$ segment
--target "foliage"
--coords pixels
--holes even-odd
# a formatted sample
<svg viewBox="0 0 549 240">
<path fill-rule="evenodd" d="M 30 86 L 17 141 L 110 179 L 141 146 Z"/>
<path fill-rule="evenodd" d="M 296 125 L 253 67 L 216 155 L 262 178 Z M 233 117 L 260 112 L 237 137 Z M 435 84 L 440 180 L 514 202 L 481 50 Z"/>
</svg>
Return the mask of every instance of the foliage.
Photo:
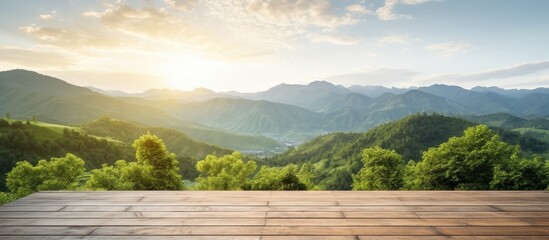
<svg viewBox="0 0 549 240">
<path fill-rule="evenodd" d="M 247 181 L 247 178 L 253 173 L 256 168 L 256 163 L 253 161 L 244 162 L 240 153 L 238 151 L 233 153 L 219 158 L 214 155 L 208 155 L 205 159 L 198 162 L 196 166 L 197 170 L 202 174 L 196 179 L 195 189 L 200 190 L 240 190 Z"/>
<path fill-rule="evenodd" d="M 146 166 L 151 166 L 151 175 L 152 179 L 151 184 L 151 190 L 177 190 L 183 188 L 181 176 L 179 173 L 179 164 L 174 153 L 168 152 L 164 143 L 161 139 L 154 135 L 150 134 L 146 134 L 134 141 L 133 146 L 136 151 L 136 155 L 137 163 Z"/>
<path fill-rule="evenodd" d="M 0 205 L 2 205 L 15 200 L 19 198 L 20 197 L 15 194 L 7 192 L 0 192 Z"/>
<path fill-rule="evenodd" d="M 152 167 L 147 165 L 138 164 L 137 162 L 127 162 L 123 160 L 119 160 L 112 166 L 105 164 L 99 169 L 92 170 L 89 179 L 86 183 L 86 187 L 91 189 L 112 190 L 147 190 L 152 189 L 152 178 L 151 173 Z"/>
<path fill-rule="evenodd" d="M 452 137 L 447 142 L 442 144 L 435 148 L 431 148 L 423 154 L 422 161 L 415 164 L 407 166 L 407 170 L 412 172 L 408 176 L 412 175 L 412 178 L 407 177 L 406 188 L 412 189 L 433 190 L 477 189 L 489 189 L 494 172 L 493 170 L 495 165 L 504 163 L 512 158 L 516 158 L 519 151 L 518 146 L 513 146 L 501 141 L 499 136 L 484 125 L 468 128 L 462 137 Z"/>
<path fill-rule="evenodd" d="M 31 164 L 35 164 L 41 159 L 64 156 L 68 153 L 72 153 L 86 160 L 85 165 L 89 168 L 95 168 L 100 166 L 104 163 L 113 163 L 116 159 L 127 158 L 131 158 L 131 148 L 122 144 L 91 136 L 73 129 L 64 128 L 56 128 L 34 124 L 29 125 L 23 124 L 19 121 L 15 121 L 11 123 L 0 118 L 0 191 L 6 190 L 5 179 L 5 174 L 15 167 L 17 161 L 26 160 Z"/>
<path fill-rule="evenodd" d="M 541 158 L 527 159 L 519 159 L 513 158 L 508 161 L 495 166 L 493 179 L 490 183 L 490 188 L 494 190 L 538 190 L 546 188 L 549 183 L 549 176 L 545 171 L 544 166 L 545 162 Z"/>
<path fill-rule="evenodd" d="M 146 134 L 135 140 L 133 146 L 136 150 L 136 162 L 127 162 L 123 160 L 119 160 L 112 166 L 105 164 L 99 169 L 92 170 L 89 180 L 87 181 L 86 186 L 92 189 L 117 190 L 178 190 L 183 188 L 181 176 L 179 173 L 179 163 L 176 159 L 175 154 L 168 152 L 162 140 L 156 136 L 151 134 Z"/>
<path fill-rule="evenodd" d="M 403 161 L 402 156 L 397 153 L 393 150 L 387 150 L 383 149 L 378 146 L 365 149 L 362 154 L 364 166 L 357 174 L 353 176 L 353 190 L 397 190 L 402 187 L 402 183 Z"/>
<path fill-rule="evenodd" d="M 75 188 L 77 185 L 77 178 L 85 172 L 84 161 L 72 154 L 68 154 L 64 157 L 60 158 L 51 158 L 49 161 L 41 159 L 35 167 L 27 161 L 18 162 L 15 168 L 7 174 L 7 185 L 11 191 L 17 195 L 25 195 L 36 191 L 45 190 L 62 190 Z"/>
<path fill-rule="evenodd" d="M 304 163 L 301 167 L 297 175 L 300 181 L 305 185 L 308 190 L 318 190 L 318 187 L 314 184 L 313 180 L 316 174 L 315 170 L 312 164 L 308 163 Z"/>
<path fill-rule="evenodd" d="M 249 184 L 249 189 L 252 190 L 307 190 L 307 185 L 300 180 L 299 175 L 299 170 L 297 165 L 290 164 L 282 168 L 280 168 L 263 166 L 259 171 L 252 179 Z"/>
<path fill-rule="evenodd" d="M 443 116 L 438 114 L 415 114 L 400 120 L 382 125 L 363 133 L 334 133 L 318 137 L 286 152 L 269 159 L 269 162 L 279 166 L 283 166 L 290 163 L 300 164 L 307 163 L 312 164 L 318 170 L 313 182 L 322 189 L 329 189 L 346 190 L 350 189 L 353 181 L 352 174 L 358 172 L 362 167 L 362 152 L 366 147 L 379 146 L 384 149 L 393 150 L 402 155 L 404 160 L 420 159 L 422 151 L 444 142 L 449 138 L 460 134 L 469 126 L 473 125 L 472 123 L 461 119 Z"/>
</svg>

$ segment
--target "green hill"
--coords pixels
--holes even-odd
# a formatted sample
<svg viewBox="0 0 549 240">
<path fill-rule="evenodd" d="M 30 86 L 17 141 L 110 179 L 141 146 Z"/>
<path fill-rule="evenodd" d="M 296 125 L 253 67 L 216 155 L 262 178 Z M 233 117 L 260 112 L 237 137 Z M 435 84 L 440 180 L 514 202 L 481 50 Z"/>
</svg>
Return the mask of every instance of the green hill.
<svg viewBox="0 0 549 240">
<path fill-rule="evenodd" d="M 133 159 L 133 149 L 128 145 L 120 141 L 89 135 L 78 128 L 44 123 L 24 123 L 20 121 L 7 121 L 0 118 L 0 191 L 5 190 L 5 174 L 11 170 L 17 161 L 26 160 L 34 164 L 39 160 L 65 156 L 68 152 L 73 153 L 86 161 L 86 167 L 90 169 L 99 167 L 104 163 L 112 163 L 119 159 Z"/>
<path fill-rule="evenodd" d="M 268 150 L 283 147 L 277 141 L 265 137 L 249 136 L 221 130 L 182 120 L 171 112 L 162 110 L 158 101 L 131 98 L 113 97 L 100 94 L 83 87 L 76 86 L 55 78 L 24 70 L 0 71 L 0 113 L 10 113 L 13 118 L 22 119 L 29 119 L 33 116 L 37 116 L 39 120 L 63 124 L 76 124 L 97 119 L 103 115 L 133 123 L 174 128 L 184 132 L 196 139 L 224 147 L 242 151 L 253 150 Z"/>
<path fill-rule="evenodd" d="M 34 123 L 0 119 L 0 176 L 0 191 L 5 190 L 5 174 L 12 169 L 16 162 L 24 160 L 34 163 L 41 159 L 48 159 L 52 157 L 60 157 L 69 152 L 74 154 L 85 160 L 87 169 L 99 168 L 104 163 L 111 164 L 120 159 L 133 160 L 134 156 L 132 142 L 140 136 L 149 132 L 158 136 L 164 141 L 169 151 L 176 154 L 180 163 L 181 173 L 185 179 L 194 179 L 198 174 L 194 167 L 197 161 L 203 159 L 206 155 L 214 153 L 219 156 L 232 153 L 232 150 L 227 149 L 204 143 L 198 142 L 175 130 L 161 127 L 141 127 L 125 122 L 104 117 L 95 121 L 89 122 L 80 127 L 38 122 Z"/>
<path fill-rule="evenodd" d="M 131 145 L 135 139 L 139 138 L 140 136 L 149 132 L 163 139 L 169 151 L 174 152 L 178 157 L 203 158 L 208 154 L 215 153 L 222 155 L 229 154 L 234 151 L 222 148 L 209 144 L 195 141 L 184 134 L 175 130 L 161 127 L 142 127 L 126 122 L 118 120 L 114 120 L 107 117 L 102 117 L 100 119 L 83 124 L 82 129 L 89 134 L 107 137 L 119 140 L 129 145 Z"/>
<path fill-rule="evenodd" d="M 400 120 L 384 124 L 374 128 L 364 133 L 333 133 L 318 137 L 297 147 L 291 149 L 268 160 L 272 165 L 284 165 L 290 163 L 302 164 L 307 163 L 313 164 L 317 172 L 315 182 L 325 189 L 349 189 L 352 181 L 351 174 L 356 172 L 362 167 L 361 158 L 361 151 L 365 148 L 372 146 L 381 146 L 382 148 L 394 150 L 403 156 L 405 160 L 419 160 L 423 151 L 447 141 L 451 137 L 461 135 L 466 128 L 476 124 L 462 119 L 434 114 L 435 115 L 415 114 L 404 118 Z M 534 153 L 542 153 L 547 151 L 548 144 L 535 139 L 512 132 L 499 129 L 494 130 L 502 136 L 503 140 L 513 144 L 520 144 L 524 151 Z"/>
</svg>

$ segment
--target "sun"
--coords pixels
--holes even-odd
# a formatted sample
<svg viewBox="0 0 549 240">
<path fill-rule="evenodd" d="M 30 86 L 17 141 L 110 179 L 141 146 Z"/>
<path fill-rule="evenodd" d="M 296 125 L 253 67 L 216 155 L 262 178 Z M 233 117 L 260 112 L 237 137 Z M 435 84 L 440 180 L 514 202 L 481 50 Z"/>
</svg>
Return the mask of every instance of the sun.
<svg viewBox="0 0 549 240">
<path fill-rule="evenodd" d="M 162 76 L 164 81 L 170 89 L 191 90 L 200 87 L 207 87 L 215 85 L 214 81 L 219 79 L 222 75 L 223 70 L 228 66 L 224 63 L 210 60 L 198 56 L 188 55 L 171 55 L 165 57 L 165 61 L 162 62 L 159 68 L 159 75 Z"/>
</svg>

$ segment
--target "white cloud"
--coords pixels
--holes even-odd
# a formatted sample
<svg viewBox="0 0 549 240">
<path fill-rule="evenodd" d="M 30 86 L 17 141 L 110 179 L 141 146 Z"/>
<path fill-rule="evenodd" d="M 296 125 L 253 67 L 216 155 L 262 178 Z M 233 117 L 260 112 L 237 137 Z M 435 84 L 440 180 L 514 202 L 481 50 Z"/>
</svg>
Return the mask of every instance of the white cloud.
<svg viewBox="0 0 549 240">
<path fill-rule="evenodd" d="M 413 40 L 412 38 L 407 35 L 399 34 L 391 34 L 393 35 L 388 35 L 377 39 L 378 42 L 388 44 L 401 44 L 405 45 L 410 43 L 409 42 Z"/>
<path fill-rule="evenodd" d="M 42 20 L 52 20 L 54 18 L 53 15 L 49 14 L 43 14 L 39 15 L 39 18 Z"/>
<path fill-rule="evenodd" d="M 376 15 L 382 20 L 390 20 L 403 19 L 408 19 L 413 18 L 409 15 L 401 14 L 399 14 L 395 12 L 395 8 L 399 5 L 416 5 L 426 3 L 431 1 L 433 0 L 385 0 L 385 1 L 384 5 L 376 10 Z"/>
<path fill-rule="evenodd" d="M 310 38 L 312 42 L 319 43 L 329 43 L 339 45 L 353 45 L 359 43 L 361 40 L 358 38 L 351 37 L 347 36 L 335 35 L 318 35 L 314 34 L 316 35 L 310 35 L 309 38 Z"/>
<path fill-rule="evenodd" d="M 446 57 L 450 57 L 455 55 L 466 51 L 472 48 L 474 46 L 473 45 L 464 41 L 450 41 L 450 42 L 431 44 L 426 47 L 427 50 L 435 53 L 441 56 Z"/>
<path fill-rule="evenodd" d="M 109 38 L 104 36 L 98 31 L 79 32 L 67 30 L 59 28 L 47 27 L 41 27 L 34 25 L 29 25 L 18 28 L 18 29 L 28 35 L 36 38 L 43 44 L 65 48 L 87 48 L 91 47 L 110 48 L 115 47 L 120 45 L 120 44 L 113 35 Z"/>
<path fill-rule="evenodd" d="M 165 3 L 170 7 L 174 9 L 180 10 L 185 12 L 190 11 L 194 8 L 198 1 L 199 0 L 164 0 Z"/>
<path fill-rule="evenodd" d="M 372 12 L 371 10 L 367 9 L 364 5 L 356 3 L 357 4 L 354 4 L 350 5 L 345 8 L 348 12 L 356 14 L 371 14 Z"/>
<path fill-rule="evenodd" d="M 486 81 L 499 79 L 503 79 L 528 75 L 544 71 L 549 70 L 549 60 L 547 61 L 538 62 L 534 63 L 527 63 L 504 67 L 496 69 L 492 69 L 474 73 L 462 74 L 449 74 L 425 79 L 425 81 L 435 82 L 440 81 L 451 81 L 457 83 L 467 82 L 482 81 Z"/>
</svg>

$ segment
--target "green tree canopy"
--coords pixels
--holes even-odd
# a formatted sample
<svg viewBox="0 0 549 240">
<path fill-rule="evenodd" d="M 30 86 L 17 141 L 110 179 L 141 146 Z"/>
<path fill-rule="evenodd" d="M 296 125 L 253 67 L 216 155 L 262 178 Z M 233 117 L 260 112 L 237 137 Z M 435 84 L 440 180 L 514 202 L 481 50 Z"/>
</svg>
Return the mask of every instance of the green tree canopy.
<svg viewBox="0 0 549 240">
<path fill-rule="evenodd" d="M 538 157 L 531 159 L 521 159 L 513 158 L 506 162 L 495 166 L 493 179 L 490 183 L 491 190 L 538 190 L 545 189 L 549 183 L 549 175 L 546 174 L 544 167 L 545 161 Z"/>
<path fill-rule="evenodd" d="M 147 190 L 152 189 L 152 178 L 151 174 L 152 168 L 150 165 L 145 165 L 134 162 L 127 162 L 124 160 L 119 160 L 112 166 L 105 164 L 99 169 L 92 170 L 89 179 L 86 183 L 86 187 L 91 189 L 112 190 Z"/>
<path fill-rule="evenodd" d="M 397 190 L 402 186 L 403 160 L 402 156 L 397 153 L 393 150 L 386 150 L 376 145 L 375 147 L 364 149 L 362 153 L 362 161 L 365 165 L 357 174 L 353 176 L 353 190 Z"/>
<path fill-rule="evenodd" d="M 146 166 L 151 166 L 151 175 L 152 179 L 151 183 L 150 190 L 177 190 L 183 188 L 181 175 L 179 173 L 179 164 L 174 153 L 168 152 L 164 143 L 161 139 L 154 135 L 148 133 L 135 140 L 132 146 L 135 147 L 137 163 Z"/>
<path fill-rule="evenodd" d="M 307 186 L 300 180 L 298 176 L 299 172 L 297 165 L 290 164 L 284 167 L 273 167 L 263 166 L 250 182 L 250 189 L 253 190 L 307 190 Z"/>
<path fill-rule="evenodd" d="M 83 160 L 74 155 L 69 153 L 65 157 L 59 158 L 52 158 L 49 160 L 40 160 L 36 166 L 33 166 L 26 161 L 19 161 L 16 165 L 7 175 L 7 185 L 12 192 L 22 196 L 40 190 L 60 190 L 71 189 L 77 187 L 77 178 L 84 173 L 85 169 Z"/>
<path fill-rule="evenodd" d="M 489 189 L 494 172 L 494 167 L 505 162 L 517 157 L 520 151 L 519 146 L 512 146 L 500 140 L 500 137 L 484 125 L 479 125 L 465 130 L 463 136 L 450 138 L 447 142 L 442 144 L 423 153 L 422 161 L 414 164 L 407 165 L 406 184 L 406 188 L 411 189 L 438 190 L 471 189 Z"/>
<path fill-rule="evenodd" d="M 117 161 L 112 167 L 104 163 L 100 169 L 92 170 L 89 179 L 86 183 L 87 187 L 93 189 L 116 190 L 178 190 L 183 188 L 182 179 L 179 173 L 179 163 L 176 159 L 175 154 L 168 152 L 162 140 L 156 136 L 151 134 L 146 134 L 134 141 L 133 146 L 136 151 L 136 162 L 127 162 L 123 160 Z"/>
<path fill-rule="evenodd" d="M 238 151 L 233 153 L 219 158 L 214 155 L 209 155 L 203 160 L 197 162 L 196 167 L 200 174 L 196 181 L 195 189 L 200 190 L 240 190 L 247 181 L 247 178 L 256 170 L 256 163 L 253 161 L 243 162 L 241 155 Z"/>
</svg>

